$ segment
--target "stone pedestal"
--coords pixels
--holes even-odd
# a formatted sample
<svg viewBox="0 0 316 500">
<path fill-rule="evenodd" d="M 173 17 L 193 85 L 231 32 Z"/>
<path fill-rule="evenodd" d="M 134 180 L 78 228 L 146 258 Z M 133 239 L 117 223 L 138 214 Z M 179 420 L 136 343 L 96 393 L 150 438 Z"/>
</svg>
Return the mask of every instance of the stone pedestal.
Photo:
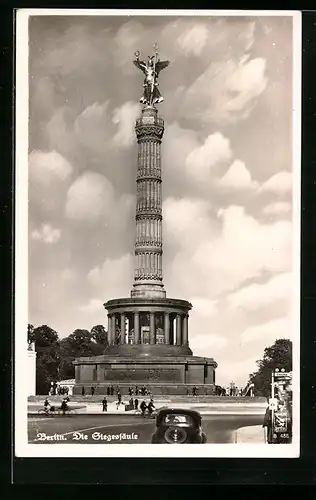
<svg viewBox="0 0 316 500">
<path fill-rule="evenodd" d="M 109 386 L 119 386 L 122 393 L 128 394 L 128 387 L 145 386 L 154 394 L 192 394 L 193 387 L 197 387 L 199 394 L 214 394 L 215 376 L 216 363 L 213 359 L 193 356 L 163 356 L 149 351 L 147 354 L 132 356 L 107 355 L 88 358 L 79 358 L 75 361 L 76 367 L 76 385 L 74 389 L 74 394 L 82 394 L 82 387 L 85 387 L 85 394 L 89 394 L 91 387 L 95 387 L 96 393 L 101 395 L 106 394 Z"/>
</svg>

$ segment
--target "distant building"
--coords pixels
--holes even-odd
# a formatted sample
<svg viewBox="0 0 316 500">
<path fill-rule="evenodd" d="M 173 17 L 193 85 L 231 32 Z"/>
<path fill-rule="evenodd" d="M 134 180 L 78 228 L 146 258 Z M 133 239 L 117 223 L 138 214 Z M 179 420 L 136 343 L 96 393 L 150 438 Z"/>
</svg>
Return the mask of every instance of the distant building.
<svg viewBox="0 0 316 500">
<path fill-rule="evenodd" d="M 28 374 L 27 372 L 28 380 L 28 396 L 35 396 L 36 394 L 36 358 L 35 343 L 33 342 L 29 342 L 27 351 L 28 353 Z"/>
<path fill-rule="evenodd" d="M 61 388 L 68 389 L 68 395 L 73 395 L 73 388 L 75 384 L 75 379 L 68 379 L 66 380 L 62 380 L 57 383 L 57 385 Z"/>
</svg>

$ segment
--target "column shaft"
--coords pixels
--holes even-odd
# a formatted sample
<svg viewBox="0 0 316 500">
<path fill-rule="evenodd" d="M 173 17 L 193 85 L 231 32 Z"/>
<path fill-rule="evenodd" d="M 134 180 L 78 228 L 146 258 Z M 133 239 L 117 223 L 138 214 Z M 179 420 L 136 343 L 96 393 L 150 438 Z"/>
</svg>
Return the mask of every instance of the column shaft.
<svg viewBox="0 0 316 500">
<path fill-rule="evenodd" d="M 134 334 L 135 344 L 139 344 L 140 342 L 140 336 L 139 319 L 139 312 L 135 312 L 134 315 Z"/>
<path fill-rule="evenodd" d="M 181 345 L 181 315 L 179 314 L 177 314 L 176 319 L 176 345 Z"/>
<path fill-rule="evenodd" d="M 112 316 L 112 330 L 111 328 L 112 334 L 112 345 L 116 344 L 116 317 L 114 313 Z"/>
<path fill-rule="evenodd" d="M 169 313 L 165 312 L 164 319 L 164 336 L 165 344 L 170 344 L 170 322 Z"/>
<path fill-rule="evenodd" d="M 150 344 L 155 344 L 155 314 L 154 312 L 150 312 Z"/>
<path fill-rule="evenodd" d="M 112 322 L 111 315 L 109 314 L 107 315 L 108 319 L 108 344 L 111 345 L 112 343 Z"/>
<path fill-rule="evenodd" d="M 182 341 L 183 345 L 188 345 L 188 315 L 185 315 L 183 319 L 183 336 Z"/>
<path fill-rule="evenodd" d="M 121 344 L 125 344 L 125 315 L 123 312 L 121 315 L 121 322 L 120 326 L 121 332 Z"/>
</svg>

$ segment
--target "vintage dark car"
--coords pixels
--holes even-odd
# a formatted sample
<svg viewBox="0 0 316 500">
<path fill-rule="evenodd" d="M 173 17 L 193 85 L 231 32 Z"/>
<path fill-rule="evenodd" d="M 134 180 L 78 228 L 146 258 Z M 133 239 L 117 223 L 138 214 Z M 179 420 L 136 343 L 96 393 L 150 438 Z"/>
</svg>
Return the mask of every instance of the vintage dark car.
<svg viewBox="0 0 316 500">
<path fill-rule="evenodd" d="M 161 408 L 158 412 L 156 419 L 156 428 L 155 432 L 152 436 L 151 443 L 154 444 L 202 444 L 206 443 L 206 434 L 203 432 L 201 423 L 202 418 L 199 412 L 190 409 L 170 408 Z"/>
</svg>

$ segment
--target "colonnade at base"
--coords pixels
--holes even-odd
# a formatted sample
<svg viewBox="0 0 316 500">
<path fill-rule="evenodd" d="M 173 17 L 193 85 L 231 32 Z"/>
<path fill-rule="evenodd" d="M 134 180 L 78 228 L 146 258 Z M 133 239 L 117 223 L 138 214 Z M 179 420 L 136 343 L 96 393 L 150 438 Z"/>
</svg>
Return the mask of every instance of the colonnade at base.
<svg viewBox="0 0 316 500">
<path fill-rule="evenodd" d="M 108 339 L 109 345 L 124 344 L 152 344 L 183 345 L 188 345 L 188 314 L 184 313 L 156 312 L 151 311 L 145 312 L 120 312 L 108 314 Z"/>
</svg>

